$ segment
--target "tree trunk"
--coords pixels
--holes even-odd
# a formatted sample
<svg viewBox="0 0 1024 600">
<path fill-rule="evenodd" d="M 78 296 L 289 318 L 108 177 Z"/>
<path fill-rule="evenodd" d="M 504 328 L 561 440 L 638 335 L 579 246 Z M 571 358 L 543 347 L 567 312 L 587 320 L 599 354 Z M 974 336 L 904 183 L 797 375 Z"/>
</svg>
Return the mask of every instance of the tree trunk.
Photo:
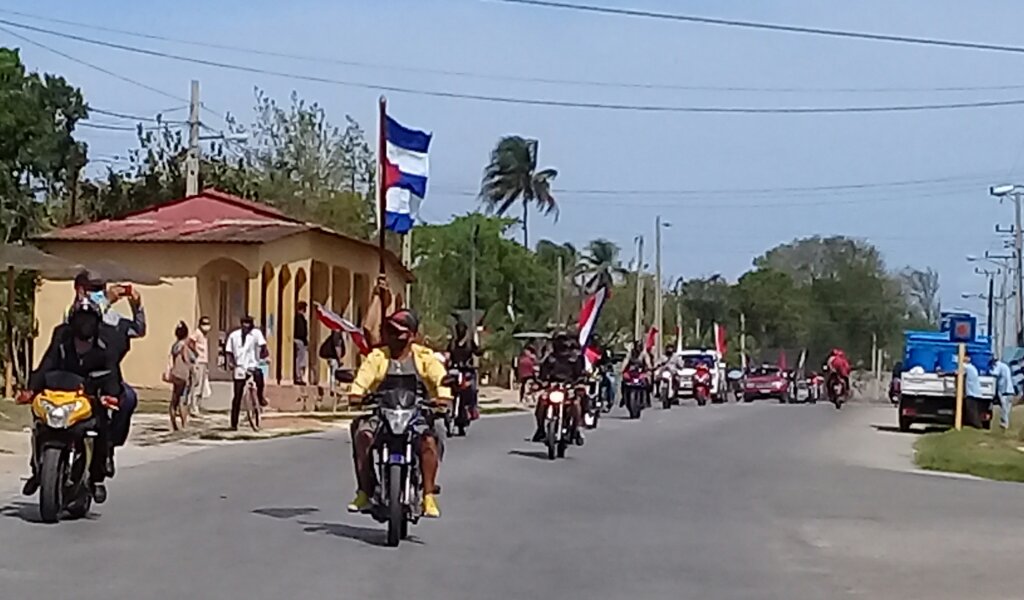
<svg viewBox="0 0 1024 600">
<path fill-rule="evenodd" d="M 523 242 L 525 248 L 529 249 L 528 224 L 528 209 L 529 205 L 524 199 L 523 203 L 523 215 L 522 219 L 523 235 Z"/>
</svg>

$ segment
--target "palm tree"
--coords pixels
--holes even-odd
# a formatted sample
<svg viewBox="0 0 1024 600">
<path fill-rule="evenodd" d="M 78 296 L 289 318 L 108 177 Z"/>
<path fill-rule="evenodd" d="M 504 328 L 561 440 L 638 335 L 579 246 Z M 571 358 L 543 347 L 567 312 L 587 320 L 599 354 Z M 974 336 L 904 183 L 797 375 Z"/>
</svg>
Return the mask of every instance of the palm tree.
<svg viewBox="0 0 1024 600">
<path fill-rule="evenodd" d="M 577 266 L 576 273 L 584 279 L 584 289 L 591 291 L 595 290 L 602 285 L 611 285 L 625 276 L 627 270 L 622 267 L 619 257 L 620 249 L 614 242 L 603 238 L 593 240 L 588 244 Z"/>
<path fill-rule="evenodd" d="M 500 216 L 505 215 L 516 202 L 522 202 L 523 245 L 529 248 L 529 241 L 527 220 L 530 203 L 535 204 L 542 214 L 547 215 L 554 214 L 557 221 L 558 209 L 557 203 L 551 192 L 551 182 L 558 174 L 557 170 L 549 168 L 537 171 L 537 151 L 538 141 L 526 139 L 519 136 L 506 136 L 500 140 L 492 152 L 490 160 L 483 175 L 479 197 L 490 213 Z"/>
</svg>

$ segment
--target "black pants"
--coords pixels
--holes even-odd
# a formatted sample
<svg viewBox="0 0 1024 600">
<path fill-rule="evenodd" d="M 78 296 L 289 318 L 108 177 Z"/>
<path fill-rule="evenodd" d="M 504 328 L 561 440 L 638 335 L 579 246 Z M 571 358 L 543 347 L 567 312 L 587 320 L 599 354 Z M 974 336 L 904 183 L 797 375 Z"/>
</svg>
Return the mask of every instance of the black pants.
<svg viewBox="0 0 1024 600">
<path fill-rule="evenodd" d="M 238 424 L 242 398 L 245 390 L 246 379 L 235 379 L 233 382 L 233 394 L 230 423 L 232 429 L 236 429 Z M 261 405 L 265 405 L 264 390 L 264 379 L 262 371 L 258 369 L 251 371 L 256 388 L 258 400 Z"/>
<path fill-rule="evenodd" d="M 963 425 L 979 429 L 983 429 L 983 421 L 982 416 L 988 403 L 987 401 L 977 398 L 967 397 L 964 400 L 963 415 Z"/>
</svg>

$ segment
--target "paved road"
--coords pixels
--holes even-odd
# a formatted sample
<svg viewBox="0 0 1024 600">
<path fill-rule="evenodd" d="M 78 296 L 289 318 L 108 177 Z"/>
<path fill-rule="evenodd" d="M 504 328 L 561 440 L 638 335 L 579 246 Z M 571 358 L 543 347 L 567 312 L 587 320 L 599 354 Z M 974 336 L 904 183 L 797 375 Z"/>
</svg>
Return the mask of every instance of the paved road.
<svg viewBox="0 0 1024 600">
<path fill-rule="evenodd" d="M 382 528 L 368 519 L 346 514 L 343 505 L 352 490 L 347 440 L 335 434 L 235 445 L 123 470 L 111 488 L 111 499 L 92 520 L 49 526 L 33 523 L 35 508 L 12 497 L 0 511 L 0 589 L 4 598 L 149 599 L 446 599 L 706 599 L 947 598 L 1020 598 L 1024 593 L 1024 573 L 1014 567 L 1023 550 L 1024 487 L 903 472 L 910 442 L 902 435 L 876 432 L 870 424 L 891 419 L 891 409 L 755 404 L 649 411 L 641 423 L 611 418 L 566 460 L 549 464 L 524 437 L 531 427 L 527 416 L 495 418 L 478 424 L 466 440 L 453 440 L 442 474 L 444 518 L 414 528 L 415 541 L 396 549 L 382 548 Z"/>
</svg>

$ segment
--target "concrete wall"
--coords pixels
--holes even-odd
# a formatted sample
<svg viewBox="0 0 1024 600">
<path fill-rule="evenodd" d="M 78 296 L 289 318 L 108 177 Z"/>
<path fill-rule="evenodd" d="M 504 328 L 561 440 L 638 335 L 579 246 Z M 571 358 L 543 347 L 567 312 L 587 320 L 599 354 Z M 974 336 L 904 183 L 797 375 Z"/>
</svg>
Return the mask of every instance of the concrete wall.
<svg viewBox="0 0 1024 600">
<path fill-rule="evenodd" d="M 271 382 L 291 383 L 294 376 L 294 341 L 292 329 L 296 303 L 302 299 L 310 305 L 311 348 L 310 353 L 311 379 L 323 381 L 328 375 L 325 363 L 317 358 L 318 342 L 326 337 L 328 330 L 316 321 L 312 303 L 319 302 L 357 323 L 366 310 L 378 268 L 378 256 L 372 248 L 314 230 L 261 245 L 87 242 L 44 242 L 43 250 L 83 264 L 101 259 L 118 261 L 127 267 L 164 279 L 167 283 L 160 286 L 139 286 L 149 322 L 148 337 L 135 341 L 123 367 L 127 380 L 135 385 L 146 387 L 165 386 L 161 379 L 177 322 L 183 319 L 192 329 L 202 315 L 210 316 L 214 329 L 210 335 L 211 366 L 216 362 L 219 345 L 245 312 L 255 317 L 265 331 L 271 356 Z M 43 281 L 36 297 L 36 311 L 41 339 L 35 346 L 36 361 L 42 356 L 53 328 L 61 321 L 73 297 L 71 281 Z M 388 266 L 389 285 L 397 294 L 405 285 L 401 274 Z M 225 315 L 219 312 L 222 282 L 230 303 Z M 355 366 L 358 351 L 349 343 L 347 365 Z M 123 314 L 131 313 L 125 301 L 115 307 Z"/>
</svg>

